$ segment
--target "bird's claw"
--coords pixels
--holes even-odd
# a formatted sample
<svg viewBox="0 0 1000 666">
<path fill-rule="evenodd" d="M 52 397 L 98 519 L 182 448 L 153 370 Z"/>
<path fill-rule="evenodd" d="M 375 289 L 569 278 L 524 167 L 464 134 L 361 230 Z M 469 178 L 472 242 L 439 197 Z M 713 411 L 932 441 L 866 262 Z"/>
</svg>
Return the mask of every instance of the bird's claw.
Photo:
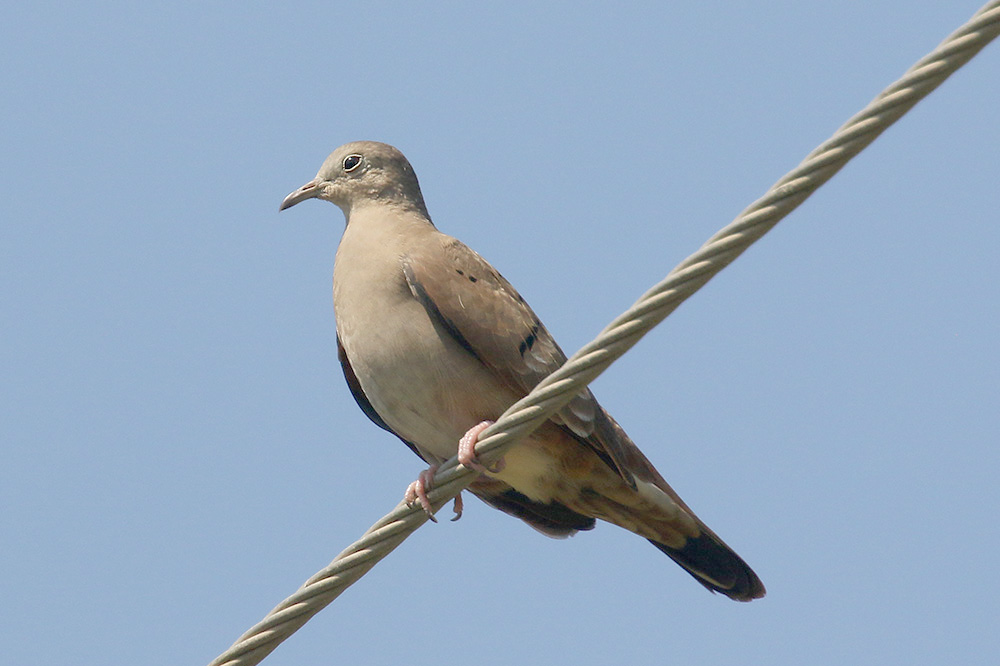
<svg viewBox="0 0 1000 666">
<path fill-rule="evenodd" d="M 433 465 L 420 472 L 417 479 L 408 486 L 404 494 L 404 502 L 411 507 L 415 504 L 419 504 L 426 514 L 429 520 L 433 522 L 438 522 L 434 514 L 432 506 L 427 496 L 427 491 L 431 489 L 433 477 L 439 466 Z M 456 521 L 461 518 L 463 511 L 463 502 L 461 493 L 454 498 L 453 509 L 455 514 L 451 521 Z"/>
<path fill-rule="evenodd" d="M 455 515 L 451 518 L 451 522 L 455 522 L 461 518 L 463 513 L 463 503 L 462 496 L 461 492 L 455 496 L 453 504 L 453 510 Z"/>
<path fill-rule="evenodd" d="M 484 420 L 467 431 L 460 440 L 458 450 L 458 460 L 463 466 L 481 473 L 498 474 L 505 468 L 505 463 L 503 457 L 495 462 L 492 468 L 486 466 L 480 463 L 475 453 L 475 446 L 481 433 L 495 422 L 488 420 Z"/>
<path fill-rule="evenodd" d="M 404 494 L 404 500 L 409 507 L 419 503 L 431 522 L 437 522 L 432 506 L 427 496 L 427 492 L 430 488 L 433 477 L 439 466 L 435 464 L 420 472 L 417 479 L 408 486 Z"/>
</svg>

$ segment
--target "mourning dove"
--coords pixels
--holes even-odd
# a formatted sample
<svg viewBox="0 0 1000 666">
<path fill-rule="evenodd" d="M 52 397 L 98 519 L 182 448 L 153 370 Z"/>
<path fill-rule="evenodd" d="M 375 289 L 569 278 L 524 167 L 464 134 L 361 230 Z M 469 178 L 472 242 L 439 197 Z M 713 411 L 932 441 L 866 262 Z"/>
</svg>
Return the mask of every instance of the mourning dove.
<svg viewBox="0 0 1000 666">
<path fill-rule="evenodd" d="M 491 506 L 519 518 L 549 537 L 564 537 L 595 527 L 595 518 L 613 523 L 649 540 L 709 589 L 743 602 L 762 597 L 766 589 L 752 569 L 690 510 L 587 388 L 535 432 L 508 450 L 502 463 L 488 470 L 475 460 L 474 449 L 477 434 L 567 359 L 564 353 L 519 293 L 481 256 L 457 240 L 438 231 L 430 219 L 413 168 L 398 149 L 378 142 L 353 142 L 338 148 L 326 159 L 315 178 L 283 199 L 281 211 L 311 197 L 333 202 L 343 210 L 347 225 L 335 257 L 333 292 L 339 356 L 348 385 L 362 410 L 375 424 L 397 436 L 431 466 L 407 491 L 407 499 L 427 505 L 425 492 L 435 466 L 458 453 L 460 462 L 481 472 L 468 490 Z"/>
</svg>

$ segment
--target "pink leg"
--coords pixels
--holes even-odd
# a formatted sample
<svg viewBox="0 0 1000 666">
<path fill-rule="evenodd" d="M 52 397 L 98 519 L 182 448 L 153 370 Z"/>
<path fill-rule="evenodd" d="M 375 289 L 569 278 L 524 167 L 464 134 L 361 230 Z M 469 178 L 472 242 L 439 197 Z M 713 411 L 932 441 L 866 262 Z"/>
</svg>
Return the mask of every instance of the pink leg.
<svg viewBox="0 0 1000 666">
<path fill-rule="evenodd" d="M 460 493 L 454 498 L 453 507 L 454 514 L 455 514 L 451 520 L 453 522 L 458 520 L 462 517 L 463 511 L 463 503 L 462 494 Z"/>
<path fill-rule="evenodd" d="M 418 502 L 432 522 L 438 522 L 433 514 L 433 510 L 426 493 L 430 487 L 432 479 L 439 466 L 436 464 L 432 464 L 427 469 L 420 472 L 417 479 L 408 486 L 404 494 L 404 501 L 410 506 Z"/>
<path fill-rule="evenodd" d="M 475 446 L 481 433 L 495 422 L 485 420 L 468 430 L 459 442 L 458 453 L 458 459 L 461 464 L 470 469 L 478 471 L 482 473 L 498 473 L 503 470 L 505 464 L 502 458 L 495 463 L 494 468 L 490 469 L 480 463 L 475 454 Z"/>
<path fill-rule="evenodd" d="M 431 488 L 432 479 L 439 466 L 433 463 L 427 469 L 420 472 L 417 480 L 409 484 L 404 494 L 404 501 L 411 506 L 418 502 L 432 522 L 437 522 L 426 492 Z M 461 493 L 455 497 L 453 508 L 455 515 L 451 521 L 455 521 L 462 517 L 463 503 Z"/>
</svg>

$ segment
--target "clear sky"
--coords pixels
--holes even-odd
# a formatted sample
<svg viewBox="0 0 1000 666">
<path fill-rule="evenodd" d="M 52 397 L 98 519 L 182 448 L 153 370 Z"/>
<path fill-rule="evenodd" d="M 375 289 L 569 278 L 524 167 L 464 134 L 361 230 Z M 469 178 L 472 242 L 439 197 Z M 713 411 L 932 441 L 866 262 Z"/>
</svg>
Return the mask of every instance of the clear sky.
<svg viewBox="0 0 1000 666">
<path fill-rule="evenodd" d="M 0 12 L 0 189 L 0 623 L 6 664 L 205 664 L 396 504 L 423 463 L 368 421 L 350 398 L 336 358 L 330 279 L 344 216 L 332 205 L 311 201 L 278 215 L 281 198 L 311 178 L 333 147 L 368 138 L 398 145 L 416 167 L 434 223 L 479 250 L 516 285 L 570 354 L 979 8 L 978 0 L 863 3 L 300 3 L 9 3 Z M 470 498 L 462 521 L 426 526 L 268 658 L 266 664 L 878 664 L 992 663 L 1000 649 L 999 529 L 1000 333 L 1000 45 L 993 43 L 595 382 L 594 391 L 688 503 L 754 567 L 768 587 L 767 599 L 743 605 L 710 594 L 644 540 L 608 525 L 566 541 L 551 540 Z"/>
</svg>

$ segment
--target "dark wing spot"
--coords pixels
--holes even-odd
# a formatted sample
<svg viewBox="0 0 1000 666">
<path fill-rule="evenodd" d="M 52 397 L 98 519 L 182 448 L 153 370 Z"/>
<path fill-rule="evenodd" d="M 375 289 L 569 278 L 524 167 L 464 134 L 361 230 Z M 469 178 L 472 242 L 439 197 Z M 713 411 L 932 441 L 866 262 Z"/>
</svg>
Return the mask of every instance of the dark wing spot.
<svg viewBox="0 0 1000 666">
<path fill-rule="evenodd" d="M 460 269 L 456 269 L 456 273 L 459 275 L 464 275 L 464 272 Z"/>
<path fill-rule="evenodd" d="M 477 282 L 478 278 L 475 277 L 470 275 L 468 278 L 470 281 L 470 282 L 474 283 Z"/>
<path fill-rule="evenodd" d="M 522 341 L 519 346 L 519 351 L 522 356 L 524 355 L 526 351 L 532 349 L 534 343 L 537 339 L 537 334 L 539 330 L 539 324 L 536 322 L 531 331 Z"/>
</svg>

